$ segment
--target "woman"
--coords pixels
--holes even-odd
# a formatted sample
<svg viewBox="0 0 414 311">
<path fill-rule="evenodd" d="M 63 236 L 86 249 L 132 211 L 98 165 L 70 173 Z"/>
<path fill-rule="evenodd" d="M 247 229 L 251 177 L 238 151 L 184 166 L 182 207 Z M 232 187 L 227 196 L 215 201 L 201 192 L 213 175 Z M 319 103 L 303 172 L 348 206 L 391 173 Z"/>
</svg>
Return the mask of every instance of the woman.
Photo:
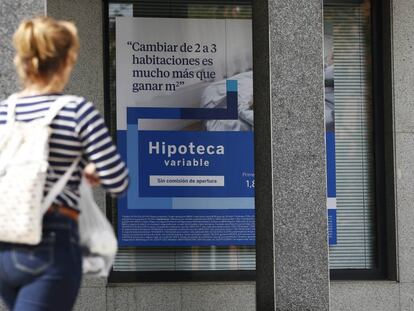
<svg viewBox="0 0 414 311">
<path fill-rule="evenodd" d="M 44 196 L 53 185 L 80 155 L 82 160 L 71 177 L 61 194 L 57 197 L 44 216 L 42 242 L 35 246 L 0 243 L 0 294 L 7 306 L 13 310 L 72 310 L 80 286 L 82 272 L 77 221 L 79 212 L 77 205 L 79 197 L 78 188 L 83 172 L 92 184 L 100 183 L 110 194 L 117 196 L 126 190 L 128 183 L 128 172 L 113 144 L 103 120 L 93 104 L 80 97 L 73 97 L 56 116 L 51 125 L 52 132 L 50 139 L 49 166 Z M 76 27 L 70 22 L 54 20 L 50 18 L 42 17 L 23 21 L 14 34 L 13 41 L 16 50 L 15 65 L 23 84 L 23 90 L 12 97 L 16 103 L 15 120 L 28 122 L 43 118 L 49 109 L 60 96 L 69 79 L 71 72 L 76 61 L 79 44 Z M 6 123 L 7 115 L 7 103 L 3 101 L 0 105 L 0 127 Z"/>
</svg>

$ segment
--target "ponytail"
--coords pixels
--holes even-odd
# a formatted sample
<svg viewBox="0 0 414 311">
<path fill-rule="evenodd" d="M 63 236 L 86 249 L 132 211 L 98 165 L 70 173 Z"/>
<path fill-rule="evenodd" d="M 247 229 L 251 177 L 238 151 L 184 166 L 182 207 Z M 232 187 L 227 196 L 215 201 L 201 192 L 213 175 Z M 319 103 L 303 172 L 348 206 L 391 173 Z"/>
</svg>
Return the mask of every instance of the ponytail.
<svg viewBox="0 0 414 311">
<path fill-rule="evenodd" d="M 65 62 L 75 62 L 77 51 L 79 47 L 79 41 L 76 28 L 73 23 L 62 21 L 57 21 L 48 17 L 40 17 L 23 21 L 15 32 L 13 39 L 13 43 L 16 50 L 15 63 L 19 75 L 24 82 L 39 80 L 47 80 L 61 69 Z"/>
</svg>

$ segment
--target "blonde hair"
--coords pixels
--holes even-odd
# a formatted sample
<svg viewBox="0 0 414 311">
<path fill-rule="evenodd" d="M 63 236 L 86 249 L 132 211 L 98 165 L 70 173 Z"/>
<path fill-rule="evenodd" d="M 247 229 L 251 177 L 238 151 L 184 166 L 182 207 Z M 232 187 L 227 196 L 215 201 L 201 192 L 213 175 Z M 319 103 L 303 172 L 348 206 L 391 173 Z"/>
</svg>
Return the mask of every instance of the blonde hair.
<svg viewBox="0 0 414 311">
<path fill-rule="evenodd" d="M 36 18 L 25 20 L 20 24 L 13 37 L 13 44 L 16 50 L 16 55 L 14 61 L 17 71 L 24 84 L 39 81 L 47 82 L 49 80 L 69 63 L 73 65 L 76 61 L 79 44 L 79 40 L 76 27 L 73 23 L 66 21 L 58 21 L 48 17 L 36 17 Z"/>
</svg>

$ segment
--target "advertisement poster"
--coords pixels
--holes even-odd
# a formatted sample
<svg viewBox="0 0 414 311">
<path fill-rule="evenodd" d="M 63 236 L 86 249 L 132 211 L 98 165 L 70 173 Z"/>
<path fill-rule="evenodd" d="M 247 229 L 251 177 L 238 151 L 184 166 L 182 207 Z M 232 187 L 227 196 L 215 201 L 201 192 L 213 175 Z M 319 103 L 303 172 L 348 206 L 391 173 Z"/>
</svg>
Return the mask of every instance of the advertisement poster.
<svg viewBox="0 0 414 311">
<path fill-rule="evenodd" d="M 325 60 L 324 59 L 325 66 L 324 70 L 325 78 L 325 119 L 326 141 L 327 182 L 327 197 L 328 221 L 329 245 L 332 246 L 337 244 L 337 214 L 336 183 L 336 170 L 335 147 L 335 107 L 334 84 L 334 61 L 333 38 L 333 24 L 326 21 L 325 26 L 324 50 Z"/>
<path fill-rule="evenodd" d="M 116 81 L 117 137 L 118 146 L 129 168 L 131 180 L 127 195 L 118 200 L 118 238 L 121 246 L 210 246 L 255 245 L 253 109 L 252 52 L 252 25 L 250 20 L 116 17 Z"/>
</svg>

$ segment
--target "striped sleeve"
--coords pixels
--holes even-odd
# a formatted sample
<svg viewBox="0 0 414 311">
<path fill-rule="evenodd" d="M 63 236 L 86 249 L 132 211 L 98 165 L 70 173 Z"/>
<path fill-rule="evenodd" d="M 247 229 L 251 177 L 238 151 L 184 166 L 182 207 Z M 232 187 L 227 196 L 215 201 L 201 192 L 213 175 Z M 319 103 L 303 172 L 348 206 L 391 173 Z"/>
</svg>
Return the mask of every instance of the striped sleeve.
<svg viewBox="0 0 414 311">
<path fill-rule="evenodd" d="M 119 196 L 127 189 L 129 180 L 128 175 L 128 171 L 125 164 L 122 160 L 113 143 L 103 119 L 99 112 L 92 103 L 84 101 L 78 105 L 76 114 L 77 124 L 76 131 L 83 147 L 84 154 L 89 162 L 95 164 L 99 178 L 104 189 L 112 195 Z"/>
</svg>

